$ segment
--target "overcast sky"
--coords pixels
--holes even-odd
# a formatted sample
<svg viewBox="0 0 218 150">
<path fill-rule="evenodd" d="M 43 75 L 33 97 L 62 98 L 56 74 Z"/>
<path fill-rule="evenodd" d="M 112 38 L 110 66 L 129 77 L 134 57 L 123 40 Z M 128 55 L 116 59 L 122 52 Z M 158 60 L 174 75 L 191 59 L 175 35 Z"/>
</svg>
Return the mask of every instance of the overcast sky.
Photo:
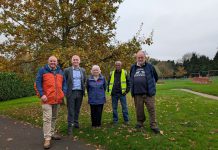
<svg viewBox="0 0 218 150">
<path fill-rule="evenodd" d="M 143 47 L 148 53 L 150 57 L 162 60 L 176 60 L 181 59 L 183 55 L 189 52 L 196 52 L 199 54 L 208 56 L 211 59 L 213 59 L 218 49 L 218 0 L 125 0 L 121 4 L 117 14 L 120 17 L 117 26 L 117 39 L 123 42 L 131 39 L 139 29 L 141 23 L 144 23 L 141 34 L 148 35 L 154 29 L 154 37 L 153 35 L 154 44 L 151 46 L 147 46 Z"/>
</svg>

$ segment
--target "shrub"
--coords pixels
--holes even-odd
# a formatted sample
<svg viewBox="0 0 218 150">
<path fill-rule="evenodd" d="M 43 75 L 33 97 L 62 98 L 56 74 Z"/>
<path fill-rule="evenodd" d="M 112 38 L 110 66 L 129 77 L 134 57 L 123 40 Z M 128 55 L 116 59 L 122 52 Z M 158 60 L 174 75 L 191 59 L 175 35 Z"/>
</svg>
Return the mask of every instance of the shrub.
<svg viewBox="0 0 218 150">
<path fill-rule="evenodd" d="M 31 96 L 35 94 L 33 87 L 33 80 L 25 80 L 21 77 L 20 77 L 15 73 L 4 72 L 0 72 L 0 101 L 12 99 L 29 96 Z"/>
</svg>

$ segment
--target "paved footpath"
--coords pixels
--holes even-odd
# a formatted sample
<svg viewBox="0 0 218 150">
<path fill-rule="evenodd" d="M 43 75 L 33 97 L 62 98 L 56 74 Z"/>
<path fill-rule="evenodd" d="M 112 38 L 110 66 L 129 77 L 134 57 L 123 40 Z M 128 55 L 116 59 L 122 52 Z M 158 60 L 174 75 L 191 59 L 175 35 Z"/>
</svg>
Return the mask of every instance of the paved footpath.
<svg viewBox="0 0 218 150">
<path fill-rule="evenodd" d="M 197 95 L 208 98 L 216 100 L 218 100 L 218 96 L 211 95 L 203 93 L 197 92 L 187 89 L 172 89 L 175 90 L 179 90 L 191 93 Z"/>
<path fill-rule="evenodd" d="M 39 150 L 43 149 L 43 138 L 42 129 L 40 128 L 35 127 L 29 124 L 18 121 L 2 116 L 0 116 L 0 150 Z M 71 138 L 67 137 L 63 137 L 62 140 L 52 141 L 52 146 L 49 150 L 95 150 L 94 146 L 92 146 L 81 141 L 75 141 Z"/>
</svg>

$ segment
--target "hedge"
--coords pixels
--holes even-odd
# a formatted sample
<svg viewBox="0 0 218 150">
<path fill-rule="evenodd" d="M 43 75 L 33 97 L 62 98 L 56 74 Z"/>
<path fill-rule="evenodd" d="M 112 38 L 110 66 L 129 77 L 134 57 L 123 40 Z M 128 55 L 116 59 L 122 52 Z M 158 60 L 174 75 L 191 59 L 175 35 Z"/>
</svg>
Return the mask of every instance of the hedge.
<svg viewBox="0 0 218 150">
<path fill-rule="evenodd" d="M 17 98 L 30 96 L 35 95 L 34 89 L 33 86 L 34 81 L 32 79 L 31 81 L 29 80 L 27 81 L 23 79 L 24 78 L 18 76 L 16 73 L 0 72 L 0 101 L 8 100 L 11 99 L 15 99 Z"/>
</svg>

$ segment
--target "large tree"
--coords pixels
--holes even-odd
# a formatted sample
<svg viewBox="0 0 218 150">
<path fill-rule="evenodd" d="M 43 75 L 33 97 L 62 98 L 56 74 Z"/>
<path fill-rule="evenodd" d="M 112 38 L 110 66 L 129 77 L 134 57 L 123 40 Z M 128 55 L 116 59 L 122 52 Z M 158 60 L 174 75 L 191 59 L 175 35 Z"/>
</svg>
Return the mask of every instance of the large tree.
<svg viewBox="0 0 218 150">
<path fill-rule="evenodd" d="M 8 39 L 4 42 L 0 44 L 0 49 L 2 56 L 6 57 L 11 60 L 11 67 L 16 66 L 13 70 L 21 69 L 23 64 L 29 63 L 35 68 L 45 63 L 48 56 L 52 54 L 56 55 L 64 67 L 68 66 L 70 59 L 73 54 L 79 54 L 82 58 L 82 66 L 89 68 L 91 64 L 100 64 L 104 65 L 103 62 L 109 62 L 116 58 L 127 59 L 133 55 L 140 48 L 140 44 L 152 44 L 150 37 L 142 42 L 138 41 L 134 36 L 132 40 L 125 43 L 115 45 L 111 45 L 111 41 L 114 37 L 114 32 L 116 28 L 116 20 L 115 15 L 122 0 L 56 0 L 1 0 L 0 3 L 1 8 L 0 15 L 0 32 Z"/>
<path fill-rule="evenodd" d="M 161 61 L 157 63 L 156 67 L 159 69 L 160 73 L 160 77 L 165 78 L 169 78 L 174 76 L 174 69 L 173 65 L 171 61 Z"/>
<path fill-rule="evenodd" d="M 187 72 L 183 66 L 177 66 L 176 70 L 175 71 L 175 76 L 178 77 L 184 77 L 185 74 L 186 76 Z"/>
</svg>

